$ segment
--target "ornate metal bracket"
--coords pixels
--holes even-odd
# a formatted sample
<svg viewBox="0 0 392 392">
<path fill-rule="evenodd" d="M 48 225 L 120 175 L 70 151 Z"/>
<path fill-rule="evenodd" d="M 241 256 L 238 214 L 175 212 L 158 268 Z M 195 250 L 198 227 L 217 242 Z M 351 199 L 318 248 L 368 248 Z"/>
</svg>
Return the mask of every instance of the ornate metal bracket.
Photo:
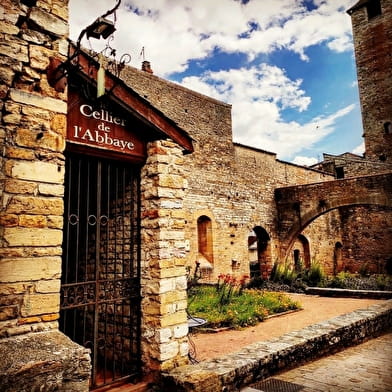
<svg viewBox="0 0 392 392">
<path fill-rule="evenodd" d="M 117 0 L 115 7 L 108 11 L 97 19 L 91 24 L 81 31 L 73 51 L 69 50 L 67 60 L 63 61 L 57 57 L 50 58 L 50 63 L 47 69 L 47 75 L 49 84 L 58 92 L 63 92 L 67 84 L 67 79 L 70 69 L 77 69 L 79 66 L 79 55 L 81 51 L 81 41 L 84 36 L 100 39 L 101 36 L 108 39 L 105 48 L 100 52 L 92 52 L 88 54 L 92 59 L 91 66 L 102 65 L 99 60 L 100 54 L 104 56 L 104 69 L 118 78 L 125 65 L 131 61 L 131 56 L 127 53 L 122 55 L 118 61 L 116 59 L 116 50 L 111 45 L 115 28 L 114 23 L 106 19 L 107 16 L 113 14 L 121 4 L 121 0 Z"/>
</svg>

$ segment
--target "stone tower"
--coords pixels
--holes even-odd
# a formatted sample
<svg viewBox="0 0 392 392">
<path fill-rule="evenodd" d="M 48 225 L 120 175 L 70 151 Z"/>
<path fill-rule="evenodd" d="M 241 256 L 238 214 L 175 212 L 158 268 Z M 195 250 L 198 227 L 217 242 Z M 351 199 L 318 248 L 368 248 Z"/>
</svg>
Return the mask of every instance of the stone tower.
<svg viewBox="0 0 392 392">
<path fill-rule="evenodd" d="M 392 31 L 392 0 L 360 0 L 346 12 L 351 15 L 359 90 L 363 123 L 365 144 L 365 157 L 370 160 L 392 164 Z"/>
</svg>

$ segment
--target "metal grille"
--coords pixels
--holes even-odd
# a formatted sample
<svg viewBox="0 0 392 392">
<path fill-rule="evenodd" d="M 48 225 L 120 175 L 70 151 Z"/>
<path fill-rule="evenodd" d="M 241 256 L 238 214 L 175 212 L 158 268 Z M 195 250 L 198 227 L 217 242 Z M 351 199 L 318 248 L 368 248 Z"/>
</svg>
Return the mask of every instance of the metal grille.
<svg viewBox="0 0 392 392">
<path fill-rule="evenodd" d="M 251 386 L 252 388 L 265 392 L 295 392 L 299 391 L 304 388 L 304 386 L 274 378 L 270 378 L 270 379 L 265 380 L 252 385 Z"/>
<path fill-rule="evenodd" d="M 76 155 L 68 155 L 66 169 L 63 258 L 62 273 L 60 329 L 74 341 L 86 347 L 90 348 L 93 368 L 91 382 L 92 389 L 123 379 L 137 379 L 140 373 L 140 234 L 140 212 L 139 169 L 125 164 Z"/>
</svg>

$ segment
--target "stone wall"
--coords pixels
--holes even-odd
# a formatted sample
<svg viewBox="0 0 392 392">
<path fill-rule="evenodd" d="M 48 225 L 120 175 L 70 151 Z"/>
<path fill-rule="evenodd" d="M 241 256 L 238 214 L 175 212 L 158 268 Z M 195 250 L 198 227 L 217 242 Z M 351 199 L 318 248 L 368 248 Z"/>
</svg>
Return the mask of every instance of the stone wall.
<svg viewBox="0 0 392 392">
<path fill-rule="evenodd" d="M 89 352 L 75 343 L 58 331 L 53 330 L 45 332 L 31 333 L 0 340 L 0 351 L 2 360 L 0 362 L 0 391 L 5 392 L 26 392 L 39 391 L 80 392 L 89 390 L 90 362 Z"/>
<path fill-rule="evenodd" d="M 321 181 L 331 179 L 329 175 L 277 160 L 275 154 L 235 144 L 235 154 L 229 166 L 209 165 L 200 167 L 189 174 L 189 190 L 184 203 L 187 213 L 186 235 L 190 245 L 189 261 L 192 265 L 199 257 L 198 251 L 197 218 L 202 215 L 208 216 L 213 221 L 214 270 L 210 278 L 215 280 L 220 273 L 231 273 L 238 276 L 243 275 L 249 275 L 249 262 L 253 261 L 254 255 L 249 254 L 248 239 L 249 233 L 256 227 L 262 227 L 268 234 L 270 238 L 267 251 L 268 264 L 265 268 L 269 272 L 274 262 L 280 260 L 279 249 L 280 245 L 277 236 L 277 219 L 274 196 L 274 189 L 279 186 L 292 184 Z M 317 235 L 326 235 L 327 228 L 319 224 Z M 316 238 L 309 237 L 310 241 L 316 243 Z M 209 154 L 209 160 L 214 158 Z"/>
<path fill-rule="evenodd" d="M 6 0 L 0 5 L 1 33 L 2 38 L 0 46 L 1 110 L 2 166 L 0 215 L 1 231 L 0 245 L 1 267 L 0 295 L 2 299 L 0 333 L 2 337 L 33 331 L 56 328 L 59 308 L 59 297 L 61 265 L 61 252 L 63 217 L 63 192 L 65 133 L 67 106 L 65 93 L 58 93 L 48 85 L 46 71 L 50 57 L 64 55 L 68 30 L 67 20 L 68 16 L 67 8 L 63 1 L 39 1 L 37 6 L 29 7 L 20 2 Z"/>
<path fill-rule="evenodd" d="M 364 273 L 384 273 L 392 270 L 392 208 L 382 208 L 379 206 L 353 206 L 342 209 L 340 213 L 342 221 L 343 231 L 343 248 L 342 248 L 344 264 L 344 269 L 350 271 L 361 271 Z"/>
<path fill-rule="evenodd" d="M 142 219 L 142 265 L 141 269 L 142 303 L 142 347 L 143 365 L 146 373 L 154 372 L 157 377 L 157 371 L 170 369 L 188 362 L 188 343 L 187 336 L 188 332 L 187 313 L 187 285 L 185 265 L 186 257 L 186 248 L 184 234 L 184 222 L 183 200 L 187 184 L 183 171 L 184 158 L 180 149 L 176 144 L 170 141 L 158 141 L 150 143 L 148 150 L 148 158 L 141 175 Z"/>
<path fill-rule="evenodd" d="M 279 188 L 275 190 L 275 197 L 279 212 L 280 220 L 280 229 L 282 233 L 287 236 L 287 231 L 294 233 L 301 230 L 314 219 L 326 212 L 344 206 L 364 204 L 370 205 L 373 204 L 389 207 L 391 203 L 391 179 L 392 173 L 385 173 L 372 176 L 363 176 L 340 180 Z"/>
<path fill-rule="evenodd" d="M 4 0 L 0 6 L 0 106 L 1 112 L 0 129 L 1 151 L 0 198 L 0 352 L 2 365 L 1 372 L 1 391 L 59 390 L 76 391 L 88 390 L 90 367 L 88 351 L 71 342 L 57 331 L 59 311 L 63 216 L 63 198 L 64 161 L 67 103 L 66 93 L 57 92 L 49 85 L 46 72 L 51 57 L 66 58 L 68 27 L 68 13 L 67 2 L 58 0 L 24 1 Z"/>
</svg>

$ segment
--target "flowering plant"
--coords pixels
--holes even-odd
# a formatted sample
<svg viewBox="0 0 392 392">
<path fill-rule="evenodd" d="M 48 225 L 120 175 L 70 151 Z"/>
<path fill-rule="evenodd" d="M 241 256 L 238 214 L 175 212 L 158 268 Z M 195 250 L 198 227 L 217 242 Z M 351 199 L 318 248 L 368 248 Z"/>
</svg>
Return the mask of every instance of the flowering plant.
<svg viewBox="0 0 392 392">
<path fill-rule="evenodd" d="M 218 276 L 218 280 L 216 288 L 219 295 L 219 301 L 220 307 L 229 303 L 233 296 L 237 296 L 242 294 L 242 292 L 249 280 L 249 276 L 245 275 L 239 279 L 229 274 L 221 274 Z"/>
</svg>

